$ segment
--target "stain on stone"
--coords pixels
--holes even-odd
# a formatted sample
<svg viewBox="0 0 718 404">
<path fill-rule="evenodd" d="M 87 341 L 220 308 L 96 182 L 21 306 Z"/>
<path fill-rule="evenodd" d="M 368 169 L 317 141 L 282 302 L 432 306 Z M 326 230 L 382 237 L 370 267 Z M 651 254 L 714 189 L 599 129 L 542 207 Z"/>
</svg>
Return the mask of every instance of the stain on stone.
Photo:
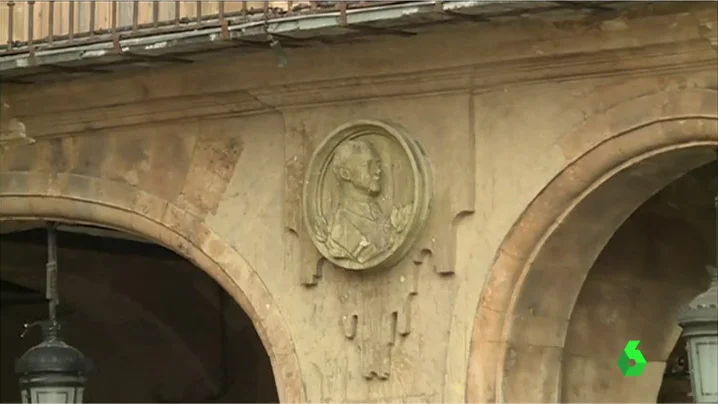
<svg viewBox="0 0 718 404">
<path fill-rule="evenodd" d="M 210 170 L 221 178 L 228 181 L 231 177 L 238 159 L 243 149 L 243 145 L 239 137 L 219 136 L 205 136 L 200 137 L 195 148 L 195 156 L 194 161 L 204 161 Z"/>
<path fill-rule="evenodd" d="M 140 179 L 141 186 L 166 200 L 171 201 L 176 199 L 184 187 L 192 159 L 193 152 L 197 139 L 195 127 L 189 128 L 185 125 L 181 127 L 170 126 L 163 129 L 161 133 L 155 133 L 148 144 L 149 158 L 147 162 L 148 171 L 144 172 Z"/>
<path fill-rule="evenodd" d="M 110 179 L 127 183 L 133 185 L 137 185 L 142 171 L 146 171 L 147 167 L 143 167 L 148 159 L 147 148 L 147 138 L 144 133 L 119 133 L 109 138 L 109 143 L 108 148 L 112 157 L 105 162 L 102 170 L 106 177 Z"/>
<path fill-rule="evenodd" d="M 137 165 L 148 158 L 146 138 L 138 135 L 139 136 L 125 137 L 119 137 L 115 139 L 115 152 L 119 154 L 120 157 L 130 165 Z"/>
<path fill-rule="evenodd" d="M 50 151 L 50 156 L 51 166 L 55 172 L 67 172 L 68 168 L 68 160 L 65 152 L 64 143 L 66 139 L 62 138 L 52 139 L 49 141 Z"/>
<path fill-rule="evenodd" d="M 225 193 L 226 188 L 234 173 L 236 165 L 242 153 L 244 147 L 241 138 L 236 135 L 228 135 L 221 133 L 200 136 L 195 146 L 191 165 L 188 173 L 186 184 L 177 201 L 180 206 L 189 204 L 194 207 L 193 211 L 202 216 L 211 213 L 215 213 L 218 206 Z"/>
<path fill-rule="evenodd" d="M 42 167 L 37 167 L 38 163 L 38 157 L 42 155 L 42 151 L 47 148 L 47 144 L 37 143 L 32 147 L 26 146 L 9 149 L 4 151 L 0 151 L 0 166 L 3 172 L 26 171 L 30 171 L 34 169 L 40 171 Z"/>
<path fill-rule="evenodd" d="M 29 187 L 28 182 L 28 175 L 16 174 L 4 175 L 0 175 L 0 193 L 4 193 L 11 194 L 19 190 L 21 192 L 27 190 Z M 0 158 L 2 158 L 1 154 Z"/>
<path fill-rule="evenodd" d="M 109 137 L 105 136 L 95 136 L 91 137 L 81 138 L 77 139 L 73 148 L 78 157 L 76 162 L 70 171 L 71 173 L 97 177 L 101 176 L 103 164 L 108 160 L 108 145 Z"/>
</svg>

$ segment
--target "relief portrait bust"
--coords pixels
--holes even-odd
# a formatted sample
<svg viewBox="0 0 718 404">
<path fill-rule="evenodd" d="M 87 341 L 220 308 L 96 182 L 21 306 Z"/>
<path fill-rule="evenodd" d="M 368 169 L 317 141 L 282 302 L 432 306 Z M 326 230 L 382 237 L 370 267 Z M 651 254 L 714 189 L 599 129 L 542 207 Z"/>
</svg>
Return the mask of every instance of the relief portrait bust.
<svg viewBox="0 0 718 404">
<path fill-rule="evenodd" d="M 382 122 L 361 120 L 349 123 L 336 130 L 322 142 L 314 153 L 308 167 L 304 188 L 304 212 L 305 224 L 314 244 L 323 256 L 337 266 L 352 270 L 362 270 L 389 266 L 398 262 L 410 249 L 422 228 L 428 214 L 430 199 L 430 169 L 423 149 L 401 129 Z"/>
</svg>

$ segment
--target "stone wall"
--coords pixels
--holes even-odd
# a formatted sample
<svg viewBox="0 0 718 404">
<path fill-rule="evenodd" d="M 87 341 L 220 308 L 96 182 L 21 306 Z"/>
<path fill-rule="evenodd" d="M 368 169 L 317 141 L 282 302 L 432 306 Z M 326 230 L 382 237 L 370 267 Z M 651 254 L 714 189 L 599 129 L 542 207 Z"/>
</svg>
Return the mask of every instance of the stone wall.
<svg viewBox="0 0 718 404">
<path fill-rule="evenodd" d="M 716 92 L 715 14 L 710 6 L 695 6 L 692 10 L 629 15 L 612 21 L 551 24 L 530 20 L 503 25 L 461 24 L 416 37 L 384 39 L 374 43 L 290 51 L 290 66 L 275 70 L 270 55 L 209 59 L 206 64 L 42 86 L 8 87 L 2 94 L 17 110 L 33 110 L 22 119 L 38 143 L 4 150 L 1 158 L 3 209 L 9 216 L 44 216 L 94 222 L 138 233 L 180 252 L 218 280 L 250 315 L 271 357 L 281 399 L 319 401 L 491 401 L 504 397 L 495 388 L 503 361 L 493 354 L 507 347 L 500 334 L 518 275 L 502 266 L 507 236 L 543 222 L 526 220 L 527 207 L 557 178 L 564 178 L 551 189 L 572 190 L 571 176 L 590 174 L 565 170 L 583 155 L 630 130 L 654 122 L 672 121 L 642 133 L 630 147 L 672 141 L 705 147 L 715 143 Z M 362 119 L 385 122 L 421 145 L 430 167 L 431 208 L 411 250 L 389 270 L 346 272 L 320 258 L 307 230 L 302 192 L 315 149 L 338 127 Z M 557 388 L 547 395 L 527 387 L 525 401 L 555 400 Z M 601 152 L 615 165 L 628 149 L 624 144 Z M 547 202 L 541 220 L 552 223 L 562 211 Z M 712 157 L 703 153 L 680 166 L 683 172 Z M 637 196 L 629 213 L 653 191 Z M 545 335 L 539 327 L 520 335 Z M 540 230 L 526 230 L 538 239 Z"/>
</svg>

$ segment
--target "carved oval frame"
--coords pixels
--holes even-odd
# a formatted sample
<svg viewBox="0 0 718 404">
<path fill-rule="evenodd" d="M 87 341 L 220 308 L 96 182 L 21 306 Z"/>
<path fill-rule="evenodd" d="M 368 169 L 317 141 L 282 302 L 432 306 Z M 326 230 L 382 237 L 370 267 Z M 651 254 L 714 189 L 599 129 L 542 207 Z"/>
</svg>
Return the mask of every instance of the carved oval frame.
<svg viewBox="0 0 718 404">
<path fill-rule="evenodd" d="M 386 268 L 398 263 L 407 255 L 417 240 L 428 218 L 432 200 L 432 170 L 427 156 L 422 146 L 399 125 L 376 120 L 355 120 L 342 125 L 330 133 L 319 145 L 312 154 L 307 169 L 303 189 L 302 203 L 305 228 L 317 249 L 328 260 L 341 268 L 357 271 Z M 324 177 L 328 170 L 334 151 L 342 142 L 369 134 L 383 136 L 399 145 L 408 159 L 413 176 L 414 194 L 412 207 L 403 237 L 389 250 L 376 259 L 371 260 L 364 265 L 340 263 L 330 257 L 322 243 L 318 241 L 314 226 L 321 209 L 319 205 Z"/>
</svg>

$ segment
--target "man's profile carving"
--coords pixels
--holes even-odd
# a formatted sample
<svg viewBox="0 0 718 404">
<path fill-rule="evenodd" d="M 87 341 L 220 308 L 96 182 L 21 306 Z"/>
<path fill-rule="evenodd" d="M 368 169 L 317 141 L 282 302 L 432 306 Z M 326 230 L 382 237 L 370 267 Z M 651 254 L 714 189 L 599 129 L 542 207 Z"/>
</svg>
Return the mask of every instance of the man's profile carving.
<svg viewBox="0 0 718 404">
<path fill-rule="evenodd" d="M 388 265 L 397 261 L 408 251 L 427 215 L 429 202 L 428 177 L 428 165 L 418 144 L 397 130 L 382 123 L 362 121 L 339 129 L 329 136 L 317 150 L 310 163 L 304 191 L 304 203 L 306 223 L 315 245 L 326 258 L 341 267 L 358 270 Z"/>
</svg>

